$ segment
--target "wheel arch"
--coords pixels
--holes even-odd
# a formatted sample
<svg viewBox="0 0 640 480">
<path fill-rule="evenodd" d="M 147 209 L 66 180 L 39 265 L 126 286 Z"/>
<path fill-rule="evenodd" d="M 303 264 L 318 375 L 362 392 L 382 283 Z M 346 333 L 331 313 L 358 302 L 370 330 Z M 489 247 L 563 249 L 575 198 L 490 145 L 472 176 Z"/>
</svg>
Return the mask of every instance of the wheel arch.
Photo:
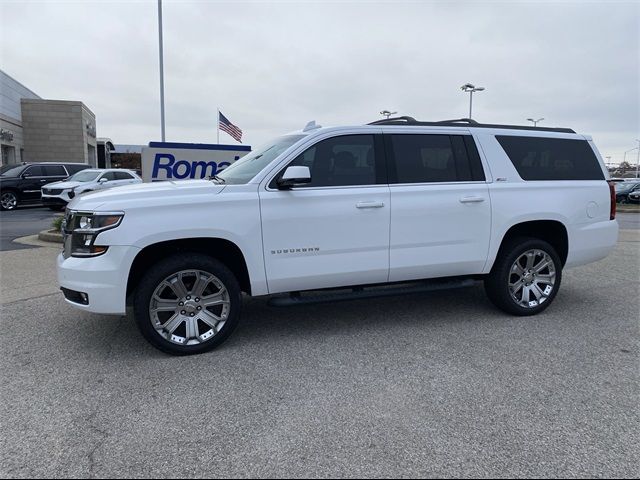
<svg viewBox="0 0 640 480">
<path fill-rule="evenodd" d="M 127 280 L 127 298 L 131 295 L 140 281 L 147 268 L 162 259 L 181 252 L 200 253 L 210 256 L 225 264 L 235 275 L 243 292 L 251 295 L 251 283 L 246 260 L 240 248 L 234 243 L 228 240 L 220 238 L 199 237 L 197 238 L 186 238 L 156 242 L 146 246 L 138 252 L 132 263 Z"/>
<path fill-rule="evenodd" d="M 510 240 L 517 237 L 531 237 L 546 241 L 553 246 L 560 258 L 563 266 L 565 265 L 568 257 L 569 249 L 569 242 L 568 231 L 564 223 L 558 220 L 544 219 L 546 220 L 534 220 L 524 221 L 513 225 L 503 234 L 497 253 L 490 263 L 491 269 L 495 263 L 496 258 L 500 255 L 505 244 Z"/>
</svg>

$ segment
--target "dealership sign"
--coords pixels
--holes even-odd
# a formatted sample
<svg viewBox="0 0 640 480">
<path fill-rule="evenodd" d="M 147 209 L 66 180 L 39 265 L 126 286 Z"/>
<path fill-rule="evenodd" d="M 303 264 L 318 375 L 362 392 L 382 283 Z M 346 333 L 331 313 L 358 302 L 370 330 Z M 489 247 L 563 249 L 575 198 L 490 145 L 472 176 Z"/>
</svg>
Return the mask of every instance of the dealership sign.
<svg viewBox="0 0 640 480">
<path fill-rule="evenodd" d="M 167 180 L 202 179 L 215 175 L 252 150 L 249 146 L 240 146 L 209 144 L 175 143 L 163 142 L 150 142 L 148 147 L 143 147 L 141 161 L 142 177 L 145 182 Z"/>
</svg>

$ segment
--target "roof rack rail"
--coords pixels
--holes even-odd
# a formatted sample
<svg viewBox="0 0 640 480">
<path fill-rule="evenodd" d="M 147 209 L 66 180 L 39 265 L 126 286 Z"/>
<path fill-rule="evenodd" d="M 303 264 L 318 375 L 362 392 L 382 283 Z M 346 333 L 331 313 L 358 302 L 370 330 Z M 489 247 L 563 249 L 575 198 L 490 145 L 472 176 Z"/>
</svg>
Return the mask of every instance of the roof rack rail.
<svg viewBox="0 0 640 480">
<path fill-rule="evenodd" d="M 378 120 L 370 123 L 367 125 L 388 125 L 411 126 L 465 126 L 476 128 L 511 129 L 518 130 L 541 131 L 565 133 L 576 133 L 573 129 L 565 128 L 544 127 L 515 125 L 487 124 L 480 123 L 470 118 L 466 118 L 429 122 L 419 121 L 412 117 L 407 116 L 398 117 Z"/>
<path fill-rule="evenodd" d="M 400 116 L 402 117 L 397 117 L 384 119 L 376 121 L 369 123 L 369 125 L 386 124 L 399 124 L 395 122 L 405 122 L 406 124 L 410 124 L 417 123 L 417 120 L 415 118 L 408 116 Z M 388 122 L 394 122 L 392 123 L 386 123 Z"/>
</svg>

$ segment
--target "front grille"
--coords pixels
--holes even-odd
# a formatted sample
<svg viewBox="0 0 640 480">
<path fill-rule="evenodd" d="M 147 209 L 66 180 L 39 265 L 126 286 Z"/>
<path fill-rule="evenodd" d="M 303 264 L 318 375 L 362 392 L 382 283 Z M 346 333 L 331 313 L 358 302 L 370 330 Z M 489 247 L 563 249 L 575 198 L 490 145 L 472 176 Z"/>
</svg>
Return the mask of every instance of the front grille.
<svg viewBox="0 0 640 480">
<path fill-rule="evenodd" d="M 60 195 L 63 191 L 63 189 L 50 189 L 44 188 L 43 191 L 44 194 L 51 195 Z"/>
</svg>

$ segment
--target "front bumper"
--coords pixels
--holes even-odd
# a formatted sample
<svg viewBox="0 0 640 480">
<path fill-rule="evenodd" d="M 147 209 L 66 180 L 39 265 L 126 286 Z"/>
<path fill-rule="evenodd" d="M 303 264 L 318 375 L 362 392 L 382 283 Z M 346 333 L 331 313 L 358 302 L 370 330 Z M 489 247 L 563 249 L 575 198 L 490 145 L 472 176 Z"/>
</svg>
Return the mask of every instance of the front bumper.
<svg viewBox="0 0 640 480">
<path fill-rule="evenodd" d="M 87 304 L 75 302 L 65 297 L 66 302 L 79 309 L 95 313 L 121 315 L 126 314 L 126 293 L 129 270 L 140 249 L 129 246 L 110 246 L 106 253 L 96 257 L 80 258 L 72 257 L 64 258 L 61 252 L 57 259 L 57 272 L 58 282 L 61 287 L 72 291 L 86 293 L 88 297 Z"/>
<path fill-rule="evenodd" d="M 41 200 L 44 205 L 47 206 L 51 205 L 52 206 L 66 206 L 68 202 L 68 201 L 65 200 L 59 197 L 53 196 L 48 196 L 42 195 Z"/>
</svg>

